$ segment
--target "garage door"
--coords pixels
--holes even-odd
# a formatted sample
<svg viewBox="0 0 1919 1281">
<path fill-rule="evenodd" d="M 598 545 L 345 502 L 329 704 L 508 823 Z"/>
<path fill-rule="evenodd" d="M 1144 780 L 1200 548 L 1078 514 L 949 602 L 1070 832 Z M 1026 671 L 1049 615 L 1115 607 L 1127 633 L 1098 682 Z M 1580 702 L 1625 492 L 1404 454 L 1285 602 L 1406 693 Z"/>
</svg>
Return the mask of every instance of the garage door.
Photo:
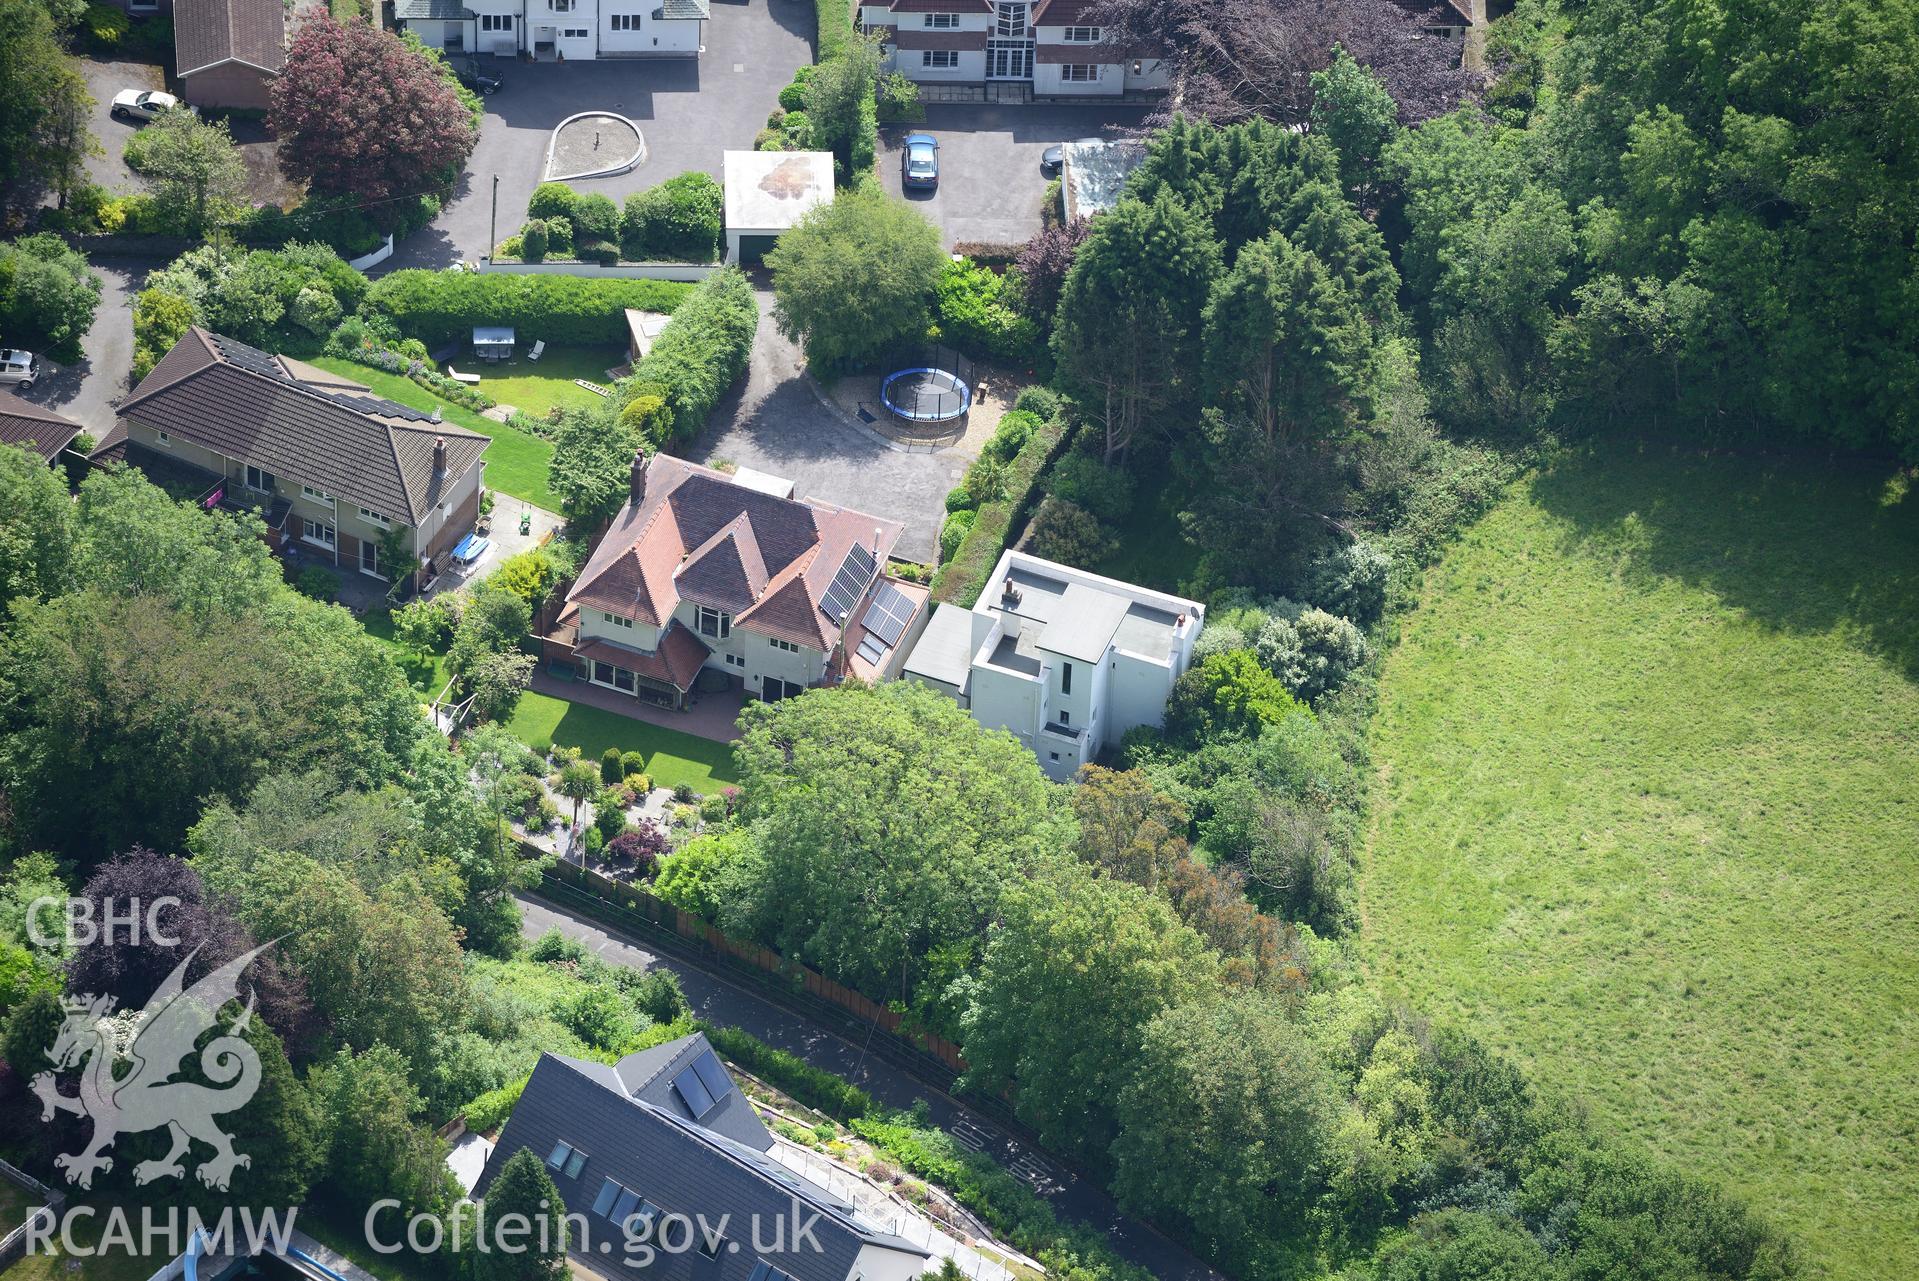
<svg viewBox="0 0 1919 1281">
<path fill-rule="evenodd" d="M 777 244 L 778 237 L 773 235 L 743 235 L 740 240 L 740 257 L 742 262 L 756 263 Z"/>
</svg>

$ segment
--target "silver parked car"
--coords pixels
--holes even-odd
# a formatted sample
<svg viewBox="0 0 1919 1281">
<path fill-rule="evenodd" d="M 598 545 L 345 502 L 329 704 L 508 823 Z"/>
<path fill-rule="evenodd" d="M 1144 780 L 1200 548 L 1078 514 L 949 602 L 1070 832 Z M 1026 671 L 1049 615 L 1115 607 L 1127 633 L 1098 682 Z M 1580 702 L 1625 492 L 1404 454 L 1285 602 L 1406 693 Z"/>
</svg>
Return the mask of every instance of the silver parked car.
<svg viewBox="0 0 1919 1281">
<path fill-rule="evenodd" d="M 0 348 L 0 385 L 12 386 L 22 390 L 31 389 L 41 372 L 40 362 L 33 353 L 18 349 Z"/>
</svg>

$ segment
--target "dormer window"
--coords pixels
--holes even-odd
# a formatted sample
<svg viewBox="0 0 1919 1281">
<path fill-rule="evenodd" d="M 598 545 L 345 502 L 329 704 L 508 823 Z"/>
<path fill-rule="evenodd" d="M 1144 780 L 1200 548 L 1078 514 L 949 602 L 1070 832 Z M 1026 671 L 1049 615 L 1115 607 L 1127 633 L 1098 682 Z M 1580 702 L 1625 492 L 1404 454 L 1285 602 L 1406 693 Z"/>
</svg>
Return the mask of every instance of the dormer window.
<svg viewBox="0 0 1919 1281">
<path fill-rule="evenodd" d="M 630 630 L 636 625 L 632 619 L 611 613 L 603 612 L 602 617 L 607 624 L 612 626 Z"/>
<path fill-rule="evenodd" d="M 723 640 L 728 638 L 730 634 L 731 616 L 716 609 L 698 605 L 696 613 L 696 629 L 702 635 Z"/>
</svg>

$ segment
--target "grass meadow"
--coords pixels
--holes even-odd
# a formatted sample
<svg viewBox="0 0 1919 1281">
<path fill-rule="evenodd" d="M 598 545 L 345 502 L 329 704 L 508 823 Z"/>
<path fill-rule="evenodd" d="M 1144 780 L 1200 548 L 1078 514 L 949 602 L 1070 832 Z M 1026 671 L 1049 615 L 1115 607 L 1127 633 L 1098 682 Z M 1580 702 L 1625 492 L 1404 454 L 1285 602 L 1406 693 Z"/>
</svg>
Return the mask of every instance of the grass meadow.
<svg viewBox="0 0 1919 1281">
<path fill-rule="evenodd" d="M 1523 483 L 1434 568 L 1385 665 L 1372 739 L 1376 805 L 1363 876 L 1363 945 L 1370 969 L 1421 1009 L 1460 1018 L 1601 1124 L 1739 1192 L 1802 1239 L 1810 1275 L 1851 1280 L 1919 1275 L 1919 499 L 1891 469 L 1613 449 L 1564 459 Z"/>
</svg>

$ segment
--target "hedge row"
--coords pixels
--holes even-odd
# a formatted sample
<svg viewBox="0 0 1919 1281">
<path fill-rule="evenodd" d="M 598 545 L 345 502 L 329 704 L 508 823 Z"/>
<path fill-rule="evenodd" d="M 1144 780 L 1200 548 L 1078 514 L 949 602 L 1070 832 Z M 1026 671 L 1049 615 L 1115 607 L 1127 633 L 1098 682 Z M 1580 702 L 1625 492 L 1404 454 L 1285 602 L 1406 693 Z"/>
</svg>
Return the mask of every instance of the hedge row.
<svg viewBox="0 0 1919 1281">
<path fill-rule="evenodd" d="M 970 530 L 966 533 L 952 559 L 939 570 L 934 579 L 933 598 L 971 608 L 997 562 L 1041 496 L 1039 481 L 1069 435 L 1068 423 L 1063 415 L 1038 427 L 1003 472 L 1004 497 L 982 504 Z"/>
<path fill-rule="evenodd" d="M 736 1028 L 696 1022 L 716 1050 L 755 1076 L 805 1106 L 836 1119 L 849 1122 L 878 1111 L 874 1100 L 864 1091 L 837 1076 L 809 1064 L 792 1054 L 775 1048 Z"/>
<path fill-rule="evenodd" d="M 569 276 L 487 274 L 409 269 L 390 273 L 372 284 L 365 306 L 392 319 L 401 332 L 433 346 L 467 338 L 474 326 L 512 326 L 521 342 L 543 341 L 556 345 L 626 345 L 628 334 L 623 311 L 629 308 L 672 314 L 693 289 L 693 285 L 674 281 L 595 279 Z"/>
<path fill-rule="evenodd" d="M 840 52 L 853 37 L 854 27 L 850 0 L 815 0 L 816 8 L 817 34 L 815 63 L 825 62 Z"/>
<path fill-rule="evenodd" d="M 1087 1281 L 1100 1277 L 1112 1281 L 1149 1281 L 1150 1274 L 1120 1258 L 1104 1235 L 1083 1222 L 1061 1221 L 1051 1206 L 1026 1184 L 983 1154 L 961 1149 L 945 1131 L 917 1123 L 909 1113 L 882 1119 L 868 1116 L 851 1121 L 851 1128 L 905 1170 L 943 1189 L 988 1226 L 997 1237 L 1046 1265 L 1051 1274 Z"/>
<path fill-rule="evenodd" d="M 671 416 L 670 437 L 684 441 L 699 433 L 716 403 L 744 374 L 760 317 L 752 285 L 738 268 L 725 268 L 704 280 L 678 308 L 634 371 L 634 385 L 641 393 L 661 396 Z"/>
</svg>

